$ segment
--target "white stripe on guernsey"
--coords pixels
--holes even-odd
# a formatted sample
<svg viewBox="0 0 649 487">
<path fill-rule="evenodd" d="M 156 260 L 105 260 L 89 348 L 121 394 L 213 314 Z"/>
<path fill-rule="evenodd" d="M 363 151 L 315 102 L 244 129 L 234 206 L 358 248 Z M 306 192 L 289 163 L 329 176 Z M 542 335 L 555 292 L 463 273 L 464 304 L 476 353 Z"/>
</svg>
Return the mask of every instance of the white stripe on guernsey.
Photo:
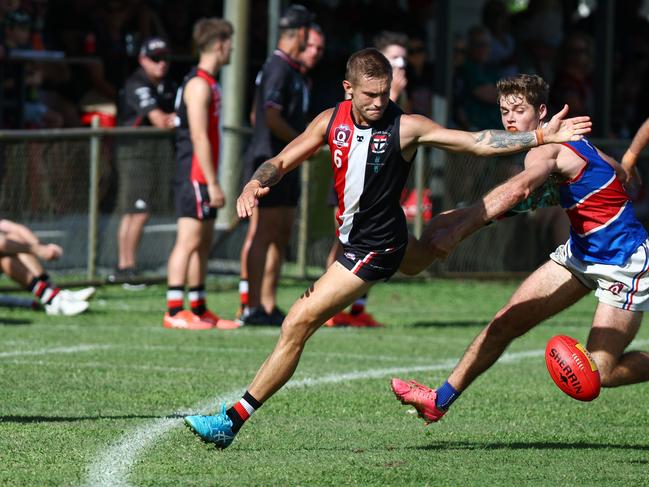
<svg viewBox="0 0 649 487">
<path fill-rule="evenodd" d="M 242 405 L 249 415 L 251 415 L 255 412 L 255 408 L 251 405 L 243 398 L 241 398 L 239 402 Z"/>
<path fill-rule="evenodd" d="M 621 214 L 625 209 L 628 203 L 628 200 L 620 209 L 615 216 L 614 216 L 606 222 L 603 224 L 597 227 L 592 229 L 587 232 L 582 234 L 577 234 L 581 237 L 584 237 L 590 235 L 603 229 L 607 227 L 617 220 Z"/>
<path fill-rule="evenodd" d="M 364 182 L 368 151 L 372 130 L 371 128 L 361 129 L 354 127 L 350 142 L 350 149 L 348 154 L 347 169 L 345 175 L 345 188 L 343 197 L 344 205 L 344 212 L 342 216 L 342 223 L 339 230 L 339 238 L 342 244 L 347 244 L 349 241 L 349 237 L 352 227 L 354 215 L 359 210 L 359 201 L 364 189 Z"/>
<path fill-rule="evenodd" d="M 590 193 L 586 195 L 572 206 L 568 208 L 570 210 L 574 209 L 578 206 L 582 204 L 589 198 L 593 195 L 603 190 L 607 187 L 612 184 L 612 182 L 617 178 L 616 174 L 612 174 L 614 175 L 602 186 L 598 188 L 597 188 Z"/>
<path fill-rule="evenodd" d="M 79 345 L 70 347 L 47 348 L 35 350 L 29 350 L 6 352 L 0 352 L 0 358 L 6 357 L 27 356 L 32 356 L 54 354 L 70 354 L 95 350 L 115 348 L 111 345 L 94 345 L 88 344 L 86 345 Z"/>
<path fill-rule="evenodd" d="M 122 487 L 129 486 L 128 479 L 129 472 L 137 460 L 137 456 L 149 447 L 157 443 L 162 436 L 183 423 L 176 417 L 166 417 L 148 422 L 125 434 L 105 451 L 101 452 L 98 458 L 89 466 L 89 474 L 86 486 L 105 486 Z M 299 380 L 292 380 L 285 385 L 284 389 L 302 389 L 306 386 L 314 386 L 390 376 L 398 374 L 417 372 L 426 372 L 450 369 L 456 364 L 457 359 L 448 359 L 435 364 L 377 369 L 372 369 L 365 371 L 357 371 L 344 374 L 334 374 L 317 378 L 307 378 Z M 224 401 L 228 404 L 238 400 L 243 395 L 243 390 L 230 392 L 215 399 L 207 400 L 192 408 L 192 413 L 214 411 L 214 403 L 219 404 Z M 543 356 L 543 349 L 504 354 L 498 362 L 505 363 L 511 363 L 528 357 Z M 649 341 L 649 339 L 632 343 L 632 345 L 639 345 Z M 187 413 L 177 413 L 183 415 Z"/>
</svg>

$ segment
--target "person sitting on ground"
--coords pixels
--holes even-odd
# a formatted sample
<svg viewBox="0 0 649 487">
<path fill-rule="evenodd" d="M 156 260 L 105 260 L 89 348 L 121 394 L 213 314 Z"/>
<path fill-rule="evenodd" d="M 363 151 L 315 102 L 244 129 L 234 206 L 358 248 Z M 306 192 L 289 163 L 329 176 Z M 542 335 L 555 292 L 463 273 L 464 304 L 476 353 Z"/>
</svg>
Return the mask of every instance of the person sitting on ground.
<svg viewBox="0 0 649 487">
<path fill-rule="evenodd" d="M 52 283 L 40 260 L 50 261 L 59 259 L 63 254 L 63 250 L 60 246 L 50 243 L 44 245 L 28 227 L 3 218 L 0 222 L 0 269 L 9 277 L 31 292 L 38 300 L 47 314 L 71 316 L 81 314 L 89 308 L 88 300 L 95 294 L 95 287 L 89 287 L 76 291 L 59 288 Z"/>
</svg>

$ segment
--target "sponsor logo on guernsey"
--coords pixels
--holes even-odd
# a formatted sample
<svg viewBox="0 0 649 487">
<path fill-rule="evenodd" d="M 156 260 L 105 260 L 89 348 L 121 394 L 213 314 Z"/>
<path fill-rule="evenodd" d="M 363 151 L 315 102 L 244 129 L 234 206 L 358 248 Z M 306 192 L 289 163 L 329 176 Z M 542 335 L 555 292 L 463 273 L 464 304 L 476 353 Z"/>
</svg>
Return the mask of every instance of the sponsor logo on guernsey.
<svg viewBox="0 0 649 487">
<path fill-rule="evenodd" d="M 613 284 L 608 288 L 608 291 L 617 296 L 624 288 L 624 284 L 620 282 L 617 282 Z"/>
<path fill-rule="evenodd" d="M 357 259 L 355 254 L 350 252 L 345 252 L 344 255 L 346 258 L 352 261 L 356 261 L 356 259 Z"/>
<path fill-rule="evenodd" d="M 334 132 L 333 143 L 339 148 L 344 147 L 348 147 L 348 142 L 351 136 L 352 132 L 351 128 L 345 124 L 341 124 L 335 128 Z"/>
<path fill-rule="evenodd" d="M 560 378 L 562 382 L 573 389 L 578 395 L 582 390 L 582 386 L 577 375 L 573 372 L 572 368 L 568 365 L 566 361 L 559 353 L 554 347 L 550 351 L 550 357 L 558 364 L 561 369 Z M 583 364 L 582 367 L 583 371 Z"/>
<path fill-rule="evenodd" d="M 376 131 L 372 136 L 370 142 L 370 149 L 372 153 L 377 154 L 382 154 L 386 151 L 390 133 L 382 131 Z"/>
</svg>

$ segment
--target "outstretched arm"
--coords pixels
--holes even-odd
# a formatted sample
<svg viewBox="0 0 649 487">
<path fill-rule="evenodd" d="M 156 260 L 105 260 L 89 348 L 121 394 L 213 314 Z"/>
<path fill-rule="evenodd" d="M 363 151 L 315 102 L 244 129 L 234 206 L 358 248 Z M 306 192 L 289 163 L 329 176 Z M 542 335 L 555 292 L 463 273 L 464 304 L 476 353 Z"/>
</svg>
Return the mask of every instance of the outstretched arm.
<svg viewBox="0 0 649 487">
<path fill-rule="evenodd" d="M 532 148 L 547 143 L 560 143 L 573 140 L 579 140 L 583 134 L 589 133 L 592 125 L 589 117 L 577 117 L 563 120 L 569 108 L 565 105 L 563 110 L 555 115 L 547 125 L 532 132 L 510 132 L 502 130 L 486 130 L 478 132 L 468 132 L 457 130 L 447 129 L 425 117 L 414 115 L 401 116 L 401 135 L 403 149 L 410 148 L 414 153 L 414 148 L 418 145 L 426 145 L 456 152 L 466 152 L 481 156 L 491 156 L 512 153 Z"/>
<path fill-rule="evenodd" d="M 637 162 L 638 156 L 649 143 L 649 117 L 641 126 L 635 135 L 630 145 L 622 159 L 622 166 L 626 173 L 630 175 Z"/>
<path fill-rule="evenodd" d="M 447 211 L 438 215 L 429 222 L 418 241 L 411 236 L 400 270 L 407 274 L 417 274 L 427 267 L 436 259 L 444 258 L 463 240 L 490 222 L 504 214 L 526 198 L 547 179 L 556 168 L 556 156 L 558 151 L 556 147 L 549 146 L 530 151 L 526 157 L 525 169 L 491 191 L 478 202 L 469 207 Z"/>
<path fill-rule="evenodd" d="M 253 175 L 250 181 L 246 184 L 237 200 L 237 212 L 240 218 L 250 217 L 254 208 L 258 203 L 258 199 L 264 196 L 270 191 L 270 187 L 278 183 L 283 175 L 295 168 L 317 151 L 325 142 L 326 129 L 333 112 L 333 108 L 323 112 L 314 119 L 305 131 L 288 144 L 278 155 L 262 163 Z"/>
</svg>

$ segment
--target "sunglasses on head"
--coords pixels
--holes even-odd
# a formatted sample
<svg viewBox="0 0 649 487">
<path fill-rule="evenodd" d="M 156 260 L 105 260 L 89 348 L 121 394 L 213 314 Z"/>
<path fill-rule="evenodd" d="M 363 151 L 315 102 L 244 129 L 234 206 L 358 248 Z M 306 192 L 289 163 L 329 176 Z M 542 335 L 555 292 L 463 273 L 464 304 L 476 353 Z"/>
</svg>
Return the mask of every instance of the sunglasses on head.
<svg viewBox="0 0 649 487">
<path fill-rule="evenodd" d="M 169 62 L 169 56 L 167 55 L 150 55 L 152 56 L 148 56 L 150 60 L 154 62 L 155 63 L 164 62 Z"/>
</svg>

